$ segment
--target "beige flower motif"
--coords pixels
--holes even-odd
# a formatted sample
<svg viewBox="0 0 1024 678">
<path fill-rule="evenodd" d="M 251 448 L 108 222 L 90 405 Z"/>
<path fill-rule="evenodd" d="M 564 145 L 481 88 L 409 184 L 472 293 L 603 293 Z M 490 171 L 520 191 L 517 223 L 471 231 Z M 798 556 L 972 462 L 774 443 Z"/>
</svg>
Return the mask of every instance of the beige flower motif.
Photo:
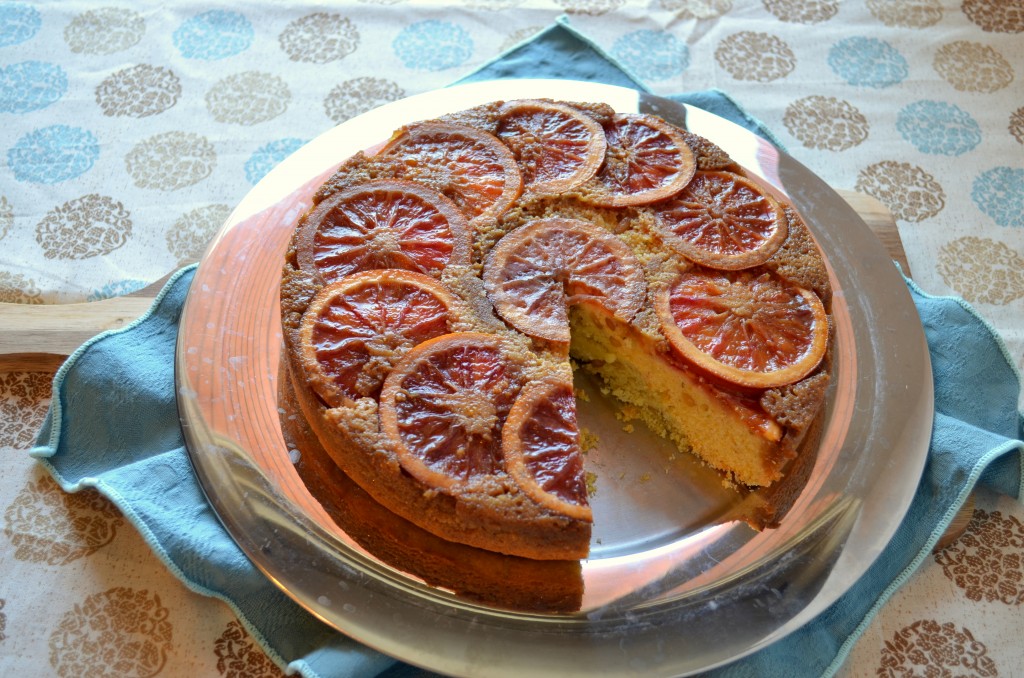
<svg viewBox="0 0 1024 678">
<path fill-rule="evenodd" d="M 231 212 L 231 208 L 223 204 L 212 204 L 197 208 L 183 215 L 167 230 L 165 235 L 168 249 L 180 264 L 199 260 L 214 236 L 227 219 Z"/>
<path fill-rule="evenodd" d="M 1015 140 L 1024 145 L 1024 105 L 1011 113 L 1008 126 L 1008 130 Z"/>
<path fill-rule="evenodd" d="M 132 219 L 123 204 L 111 197 L 95 194 L 89 194 L 66 202 L 50 211 L 36 226 L 36 239 L 47 259 L 64 259 L 77 260 L 106 255 L 124 246 L 132 234 Z"/>
<path fill-rule="evenodd" d="M 952 622 L 943 623 L 933 620 L 920 620 L 900 630 L 884 646 L 876 675 L 888 677 L 909 677 L 924 676 L 940 678 L 987 678 L 999 675 L 996 664 L 988 655 L 986 646 L 974 638 L 970 631 L 965 628 L 958 629 Z"/>
<path fill-rule="evenodd" d="M 27 449 L 31 447 L 35 436 L 43 421 L 49 405 L 53 375 L 51 372 L 8 372 L 0 374 L 0 447 L 9 447 L 13 449 Z M 4 297 L 0 292 L 0 301 Z"/>
<path fill-rule="evenodd" d="M 869 127 L 866 117 L 854 106 L 848 102 L 837 98 L 814 95 L 796 101 L 787 108 L 783 120 L 788 130 L 808 148 L 842 151 L 862 143 L 868 136 Z"/>
<path fill-rule="evenodd" d="M 936 215 L 945 207 L 945 195 L 941 186 L 931 175 L 921 168 L 908 163 L 886 160 L 874 164 L 861 171 L 855 183 L 856 190 L 871 195 L 883 203 L 896 218 L 911 222 L 918 222 Z"/>
<path fill-rule="evenodd" d="M 618 9 L 624 4 L 625 0 L 555 0 L 555 2 L 565 10 L 568 14 L 579 14 L 584 15 L 599 16 Z"/>
<path fill-rule="evenodd" d="M 149 678 L 160 673 L 172 648 L 172 626 L 169 620 L 169 610 L 161 605 L 160 597 L 145 590 L 137 590 L 124 587 L 115 587 L 102 593 L 91 595 L 63 616 L 49 638 L 50 663 L 58 675 L 64 678 L 87 676 L 99 678 Z"/>
<path fill-rule="evenodd" d="M 127 49 L 139 43 L 145 32 L 145 21 L 139 13 L 128 9 L 109 7 L 105 7 L 78 14 L 64 30 L 64 40 L 72 52 L 80 54 L 108 55 Z"/>
<path fill-rule="evenodd" d="M 779 79 L 788 75 L 796 67 L 796 58 L 791 48 L 780 38 L 772 34 L 746 31 L 742 31 L 725 37 L 715 50 L 715 58 L 719 65 L 737 80 L 767 82 Z"/>
<path fill-rule="evenodd" d="M 220 675 L 226 678 L 278 678 L 285 675 L 267 656 L 238 621 L 231 621 L 215 642 L 214 651 L 217 658 L 217 669 Z"/>
<path fill-rule="evenodd" d="M 213 172 L 217 159 L 213 144 L 203 136 L 192 132 L 172 131 L 155 135 L 138 143 L 125 157 L 126 170 L 136 186 L 145 189 L 153 189 L 167 192 L 179 190 L 195 184 L 206 178 Z"/>
<path fill-rule="evenodd" d="M 0 373 L 0 396 L 5 395 L 18 399 L 18 406 L 30 406 L 44 399 L 48 399 L 51 394 L 51 386 L 53 374 L 49 372 L 14 372 L 10 373 Z"/>
<path fill-rule="evenodd" d="M 723 16 L 733 9 L 733 0 L 658 0 L 663 10 L 679 12 L 679 18 L 711 19 Z"/>
<path fill-rule="evenodd" d="M 1004 517 L 1000 511 L 988 512 L 982 509 L 975 509 L 974 515 L 963 534 L 954 542 L 934 555 L 944 574 L 962 590 L 971 601 L 1000 602 L 1007 605 L 1020 606 L 1024 600 L 1024 524 L 1012 515 Z"/>
<path fill-rule="evenodd" d="M 973 303 L 983 303 L 997 305 L 1005 305 L 1024 297 L 1024 257 L 1004 243 L 981 237 L 967 236 L 948 243 L 941 248 L 938 258 L 938 271 L 945 282 L 967 300 Z"/>
<path fill-rule="evenodd" d="M 39 304 L 43 303 L 41 292 L 35 281 L 20 274 L 7 271 L 0 271 L 0 302 L 11 303 Z"/>
<path fill-rule="evenodd" d="M 248 71 L 226 77 L 214 84 L 205 97 L 207 108 L 214 119 L 219 122 L 249 126 L 268 121 L 283 114 L 287 109 L 291 96 L 287 83 L 276 75 L 254 71 Z"/>
<path fill-rule="evenodd" d="M 1009 86 L 1014 79 L 1014 72 L 1010 63 L 994 48 L 985 44 L 967 41 L 955 41 L 938 47 L 932 64 L 938 74 L 958 91 L 991 93 Z"/>
<path fill-rule="evenodd" d="M 397 100 L 405 96 L 405 90 L 394 82 L 386 79 L 373 77 L 360 77 L 340 83 L 330 91 L 324 101 L 325 112 L 330 119 L 336 123 L 342 122 L 386 103 Z"/>
<path fill-rule="evenodd" d="M 14 557 L 20 561 L 53 565 L 63 565 L 88 556 L 112 542 L 118 529 L 123 523 L 123 517 L 110 501 L 94 490 L 84 490 L 74 493 L 66 493 L 50 477 L 42 477 L 37 481 L 28 483 L 4 512 L 4 534 L 14 548 Z"/>
<path fill-rule="evenodd" d="M 924 28 L 934 25 L 942 19 L 943 11 L 940 0 L 867 0 L 866 4 L 871 14 L 888 26 L 893 27 Z"/>
<path fill-rule="evenodd" d="M 839 8 L 839 2 L 834 0 L 763 0 L 764 7 L 780 20 L 785 22 L 807 24 L 817 24 L 831 19 L 837 12 Z"/>
<path fill-rule="evenodd" d="M 323 64 L 342 59 L 355 51 L 359 44 L 360 35 L 353 22 L 339 14 L 331 14 L 320 12 L 302 17 L 291 22 L 278 37 L 282 49 L 292 61 Z"/>
<path fill-rule="evenodd" d="M 164 112 L 176 104 L 182 92 L 180 80 L 170 69 L 146 64 L 141 64 L 117 71 L 103 80 L 96 88 L 96 100 L 105 116 L 112 117 L 123 116 L 137 118 L 143 118 Z"/>
<path fill-rule="evenodd" d="M 1014 0 L 964 0 L 961 5 L 961 9 L 969 20 L 986 32 L 1005 33 L 1019 33 L 1024 32 L 1024 6 Z"/>
<path fill-rule="evenodd" d="M 12 227 L 14 219 L 12 207 L 5 196 L 0 195 L 0 239 L 3 239 L 8 233 Z"/>
</svg>

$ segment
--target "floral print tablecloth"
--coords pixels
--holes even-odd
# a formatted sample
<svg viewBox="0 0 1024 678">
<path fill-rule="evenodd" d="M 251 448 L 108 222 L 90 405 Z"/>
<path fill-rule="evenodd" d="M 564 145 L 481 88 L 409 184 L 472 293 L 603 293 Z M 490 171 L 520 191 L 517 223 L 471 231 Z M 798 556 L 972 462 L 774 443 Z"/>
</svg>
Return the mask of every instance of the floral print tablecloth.
<svg viewBox="0 0 1024 678">
<path fill-rule="evenodd" d="M 914 277 L 927 292 L 962 295 L 992 322 L 1018 366 L 1024 361 L 1024 7 L 1019 0 L 646 0 L 364 0 L 341 3 L 172 3 L 0 1 L 0 301 L 33 304 L 95 300 L 133 292 L 199 255 L 235 203 L 279 161 L 329 127 L 389 100 L 447 85 L 563 15 L 659 94 L 719 87 L 766 123 L 792 154 L 836 187 L 855 189 L 880 199 L 897 219 Z M 192 593 L 167 572 L 111 504 L 91 490 L 68 496 L 26 453 L 47 409 L 52 372 L 0 372 L 0 508 L 3 524 L 0 552 L 0 674 L 75 676 L 279 676 L 224 604 Z M 1024 606 L 1024 509 L 1010 498 L 982 495 L 965 535 L 933 556 L 896 595 L 860 638 L 840 675 L 1024 676 L 1024 654 L 1019 646 Z"/>
</svg>

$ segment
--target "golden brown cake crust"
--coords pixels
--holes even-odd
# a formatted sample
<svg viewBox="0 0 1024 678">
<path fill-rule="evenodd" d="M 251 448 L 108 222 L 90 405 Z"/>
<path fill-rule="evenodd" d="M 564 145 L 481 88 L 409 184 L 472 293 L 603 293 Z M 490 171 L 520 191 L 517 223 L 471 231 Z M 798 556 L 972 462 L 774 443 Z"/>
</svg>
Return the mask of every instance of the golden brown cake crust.
<svg viewBox="0 0 1024 678">
<path fill-rule="evenodd" d="M 696 157 L 698 170 L 718 170 L 735 168 L 736 166 L 731 157 L 718 145 L 703 137 L 683 129 L 683 137 L 693 150 Z"/>
<path fill-rule="evenodd" d="M 832 292 L 831 285 L 826 267 L 815 242 L 802 218 L 792 207 L 787 205 L 785 209 L 789 228 L 789 236 L 775 255 L 765 263 L 766 267 L 773 270 L 783 277 L 806 289 L 813 291 L 827 306 L 831 303 Z"/>
</svg>

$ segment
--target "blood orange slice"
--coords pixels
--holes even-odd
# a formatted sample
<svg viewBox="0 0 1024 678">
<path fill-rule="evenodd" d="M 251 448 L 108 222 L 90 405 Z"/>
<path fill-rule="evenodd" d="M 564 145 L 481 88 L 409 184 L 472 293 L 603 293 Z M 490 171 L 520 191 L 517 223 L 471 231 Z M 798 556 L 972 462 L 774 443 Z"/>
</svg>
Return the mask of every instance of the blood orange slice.
<svg viewBox="0 0 1024 678">
<path fill-rule="evenodd" d="M 336 407 L 366 396 L 377 397 L 387 373 L 413 346 L 433 337 L 448 333 L 453 297 L 443 286 L 432 278 L 417 273 L 394 269 L 362 272 L 345 277 L 321 290 L 304 313 L 300 327 L 302 361 L 311 386 L 328 406 Z"/>
<path fill-rule="evenodd" d="M 518 367 L 503 353 L 498 336 L 472 332 L 446 334 L 424 342 L 410 351 L 385 380 L 380 402 L 381 430 L 394 446 L 403 469 L 425 485 L 440 491 L 450 491 L 502 470 L 501 430 L 521 386 Z"/>
<path fill-rule="evenodd" d="M 514 153 L 527 188 L 537 194 L 560 194 L 581 185 L 595 175 L 604 160 L 606 145 L 604 131 L 597 121 L 566 105 L 538 100 L 519 100 L 506 103 L 501 109 L 497 135 Z"/>
<path fill-rule="evenodd" d="M 466 125 L 440 122 L 421 122 L 400 129 L 379 153 L 379 157 L 393 161 L 393 169 L 401 177 L 429 185 L 452 199 L 470 221 L 500 216 L 522 192 L 522 181 L 515 158 L 511 151 L 493 135 Z"/>
<path fill-rule="evenodd" d="M 569 342 L 568 306 L 578 303 L 594 303 L 604 307 L 624 320 L 628 320 L 642 307 L 646 290 L 641 264 L 626 244 L 606 230 L 583 221 L 557 217 L 532 221 L 504 236 L 491 251 L 485 263 L 484 280 L 488 296 L 500 316 L 518 330 L 531 336 L 556 342 Z"/>
<path fill-rule="evenodd" d="M 308 213 L 297 239 L 297 260 L 301 268 L 328 284 L 356 271 L 393 268 L 405 269 L 438 277 L 447 265 L 469 263 L 471 257 L 470 236 L 465 216 L 449 199 L 427 187 L 408 181 L 379 180 L 348 188 L 321 202 Z"/>
<path fill-rule="evenodd" d="M 742 387 L 762 389 L 778 387 L 798 381 L 815 369 L 825 354 L 829 332 L 827 316 L 822 303 L 814 293 L 797 287 L 762 269 L 734 272 L 718 271 L 696 267 L 681 275 L 656 296 L 656 308 L 663 333 L 675 349 L 688 361 L 711 374 Z"/>
<path fill-rule="evenodd" d="M 555 380 L 547 380 L 532 383 L 524 387 L 512 408 L 502 433 L 502 444 L 507 470 L 523 491 L 538 503 L 551 510 L 577 520 L 592 521 L 592 512 L 587 501 L 587 492 L 580 449 L 574 396 L 571 383 Z"/>
<path fill-rule="evenodd" d="M 612 207 L 644 205 L 668 198 L 683 189 L 693 176 L 696 168 L 695 156 L 680 132 L 660 118 L 639 114 L 619 114 L 604 128 L 607 142 L 605 162 L 595 178 L 595 189 L 585 196 L 586 200 L 597 205 Z"/>
<path fill-rule="evenodd" d="M 732 270 L 752 267 L 764 263 L 782 246 L 788 234 L 788 222 L 783 208 L 766 192 L 746 177 L 725 171 L 703 171 L 697 173 L 687 186 L 676 196 L 658 206 L 655 214 L 658 227 L 669 246 L 693 261 L 714 268 Z"/>
</svg>

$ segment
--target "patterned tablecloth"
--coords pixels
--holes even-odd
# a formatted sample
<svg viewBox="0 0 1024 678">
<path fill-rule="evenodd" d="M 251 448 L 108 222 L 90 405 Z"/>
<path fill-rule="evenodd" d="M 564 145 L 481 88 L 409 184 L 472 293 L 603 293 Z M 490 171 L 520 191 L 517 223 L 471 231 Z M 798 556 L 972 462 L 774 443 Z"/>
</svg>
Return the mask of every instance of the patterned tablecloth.
<svg viewBox="0 0 1024 678">
<path fill-rule="evenodd" d="M 895 215 L 915 279 L 928 293 L 962 295 L 993 323 L 1018 366 L 1024 361 L 1024 7 L 1019 0 L 746 0 L 363 0 L 344 3 L 153 3 L 0 1 L 0 301 L 34 304 L 96 300 L 134 291 L 199 255 L 230 209 L 274 165 L 322 130 L 384 102 L 449 84 L 566 13 L 573 24 L 660 94 L 719 87 L 767 124 L 794 156 L 836 187 L 856 189 L 880 199 Z M 252 642 L 226 605 L 190 592 L 168 573 L 110 503 L 92 490 L 68 495 L 26 453 L 47 409 L 52 372 L 0 372 L 0 510 L 3 522 L 0 555 L 0 675 L 273 676 L 281 673 Z M 935 555 L 899 591 L 858 641 L 841 675 L 1024 675 L 1020 637 L 1024 598 L 1024 507 L 1007 497 L 981 495 L 965 536 Z"/>
</svg>

